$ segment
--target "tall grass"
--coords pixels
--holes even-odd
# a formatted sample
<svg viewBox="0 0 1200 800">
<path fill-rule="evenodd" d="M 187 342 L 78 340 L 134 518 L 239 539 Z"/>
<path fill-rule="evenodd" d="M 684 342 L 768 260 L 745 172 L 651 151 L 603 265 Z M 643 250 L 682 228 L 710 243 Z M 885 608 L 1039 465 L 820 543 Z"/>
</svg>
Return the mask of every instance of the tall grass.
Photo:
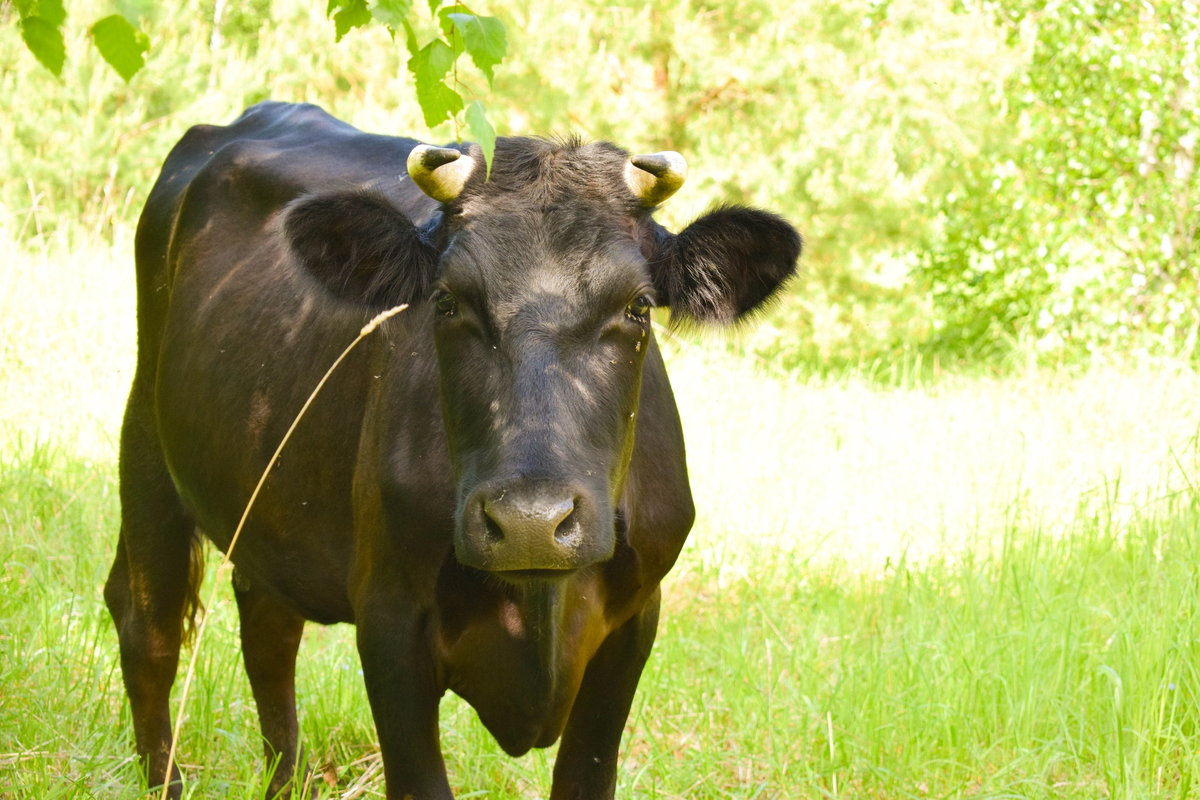
<svg viewBox="0 0 1200 800">
<path fill-rule="evenodd" d="M 1103 507 L 1083 513 L 1058 537 L 1013 519 L 997 548 L 946 554 L 914 565 L 901 554 L 870 573 L 837 558 L 815 559 L 742 541 L 736 571 L 690 547 L 664 588 L 667 600 L 659 641 L 639 690 L 623 750 L 618 796 L 676 798 L 911 797 L 1185 797 L 1198 745 L 1196 614 L 1200 605 L 1200 495 L 1178 474 L 1179 486 L 1121 524 Z M 114 638 L 100 595 L 117 523 L 113 466 L 87 462 L 44 443 L 24 441 L 9 449 L 0 463 L 1 663 L 0 784 L 10 797 L 133 797 L 140 793 Z M 199 796 L 260 797 L 262 778 L 253 701 L 240 667 L 233 604 L 227 601 L 216 610 L 180 752 Z M 303 732 L 324 795 L 333 797 L 362 782 L 379 790 L 374 737 L 349 628 L 309 629 L 302 649 L 298 688 Z M 443 743 L 459 796 L 506 798 L 546 796 L 552 752 L 505 758 L 461 700 L 444 702 Z M 695 536 L 713 535 L 704 523 Z"/>
<path fill-rule="evenodd" d="M 630 748 L 637 755 L 639 741 L 711 778 L 689 793 L 673 782 L 665 796 L 720 797 L 731 786 L 738 796 L 818 797 L 827 794 L 884 797 L 920 796 L 1123 797 L 1186 796 L 1197 740 L 1195 612 L 1198 598 L 1197 495 L 1187 487 L 1119 527 L 1104 512 L 1080 517 L 1063 538 L 1013 524 L 999 550 L 912 565 L 900 557 L 873 575 L 755 552 L 758 568 L 751 577 L 718 590 L 714 576 L 688 563 L 676 580 L 675 600 L 653 672 L 658 691 L 642 694 L 644 729 L 635 727 Z"/>
</svg>

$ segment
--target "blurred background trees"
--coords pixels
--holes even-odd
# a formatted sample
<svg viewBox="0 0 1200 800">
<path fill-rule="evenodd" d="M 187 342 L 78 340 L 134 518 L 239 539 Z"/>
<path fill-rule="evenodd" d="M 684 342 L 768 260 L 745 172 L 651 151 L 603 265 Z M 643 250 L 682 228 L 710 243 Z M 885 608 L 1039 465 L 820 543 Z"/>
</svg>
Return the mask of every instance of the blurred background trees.
<svg viewBox="0 0 1200 800">
<path fill-rule="evenodd" d="M 1160 353 L 1193 352 L 1198 321 L 1195 248 L 1197 189 L 1194 161 L 1200 118 L 1197 113 L 1197 44 L 1200 22 L 1195 2 L 1052 3 L 1005 0 L 992 8 L 992 16 L 1007 45 L 1019 52 L 1019 68 L 1008 77 L 995 105 L 1006 132 L 954 174 L 946 189 L 927 199 L 930 227 L 917 277 L 936 309 L 934 342 L 962 354 L 1006 348 L 1008 338 L 1024 335 L 1039 353 L 1059 355 L 1126 349 Z"/>
<path fill-rule="evenodd" d="M 486 11 L 505 21 L 510 48 L 491 92 L 479 75 L 471 93 L 485 98 L 499 135 L 579 132 L 639 150 L 678 149 L 693 168 L 688 188 L 663 209 L 664 222 L 676 226 L 717 202 L 745 202 L 777 209 L 806 231 L 805 276 L 776 308 L 734 344 L 781 368 L 817 372 L 847 368 L 1004 368 L 1032 362 L 1079 364 L 1102 358 L 1192 358 L 1198 330 L 1195 147 L 1200 12 L 1194 2 L 847 0 L 786 3 L 684 0 L 615 3 L 489 0 Z M 445 142 L 455 135 L 449 123 L 428 129 L 416 104 L 404 42 L 378 27 L 352 30 L 338 46 L 322 5 L 305 0 L 178 0 L 124 8 L 150 41 L 145 68 L 126 85 L 102 60 L 83 32 L 67 31 L 65 67 L 57 79 L 25 50 L 10 1 L 0 12 L 0 226 L 32 247 L 50 237 L 124 245 L 158 167 L 172 144 L 191 123 L 224 122 L 261 98 L 314 102 L 365 129 Z M 66 10 L 89 20 L 112 12 L 109 3 L 81 0 Z M 428 38 L 436 23 L 422 12 L 420 36 Z"/>
</svg>

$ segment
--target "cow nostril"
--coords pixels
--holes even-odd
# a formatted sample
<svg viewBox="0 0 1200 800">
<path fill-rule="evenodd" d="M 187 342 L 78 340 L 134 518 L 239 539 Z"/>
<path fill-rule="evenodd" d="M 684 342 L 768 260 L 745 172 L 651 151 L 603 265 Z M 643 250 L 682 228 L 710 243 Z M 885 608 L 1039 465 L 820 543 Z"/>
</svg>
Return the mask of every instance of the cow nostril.
<svg viewBox="0 0 1200 800">
<path fill-rule="evenodd" d="M 572 544 L 577 537 L 579 528 L 575 505 L 573 503 L 571 510 L 558 524 L 555 530 L 554 535 L 555 540 L 561 545 L 567 545 Z"/>
<path fill-rule="evenodd" d="M 481 511 L 484 534 L 493 545 L 510 540 L 527 546 L 538 541 L 548 545 L 550 541 L 556 541 L 561 545 L 573 545 L 579 534 L 579 522 L 575 513 L 578 498 L 569 498 L 559 502 L 531 501 L 516 497 L 504 502 L 504 495 L 494 501 L 486 500 L 481 504 Z"/>
<path fill-rule="evenodd" d="M 496 520 L 488 513 L 488 509 L 484 506 L 483 513 L 486 535 L 494 542 L 501 541 L 504 537 L 503 530 Z"/>
</svg>

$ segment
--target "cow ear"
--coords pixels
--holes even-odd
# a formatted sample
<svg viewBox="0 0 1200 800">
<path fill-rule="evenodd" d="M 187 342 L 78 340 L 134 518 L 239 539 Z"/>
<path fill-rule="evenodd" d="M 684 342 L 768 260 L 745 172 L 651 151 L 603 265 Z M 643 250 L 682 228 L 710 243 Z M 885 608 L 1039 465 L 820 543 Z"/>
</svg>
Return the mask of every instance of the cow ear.
<svg viewBox="0 0 1200 800">
<path fill-rule="evenodd" d="M 742 207 L 723 207 L 701 216 L 677 235 L 662 237 L 650 265 L 660 304 L 671 306 L 673 316 L 693 319 L 701 323 L 726 324 L 734 322 L 760 307 L 780 285 L 795 273 L 802 246 L 801 236 L 788 222 L 769 212 Z"/>
<path fill-rule="evenodd" d="M 426 294 L 438 262 L 438 252 L 425 241 L 415 225 L 383 196 L 359 191 L 348 191 L 303 197 L 292 204 L 286 212 L 284 230 L 291 252 L 302 268 L 338 298 L 352 303 L 382 308 L 416 300 Z"/>
</svg>

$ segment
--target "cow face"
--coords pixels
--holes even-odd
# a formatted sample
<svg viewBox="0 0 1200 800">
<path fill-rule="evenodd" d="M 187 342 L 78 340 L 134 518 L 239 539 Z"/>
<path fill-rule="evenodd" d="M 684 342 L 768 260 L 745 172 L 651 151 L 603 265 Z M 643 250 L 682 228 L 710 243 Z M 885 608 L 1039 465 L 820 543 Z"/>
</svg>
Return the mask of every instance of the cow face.
<svg viewBox="0 0 1200 800">
<path fill-rule="evenodd" d="M 562 576 L 612 557 L 616 541 L 615 517 L 633 449 L 643 362 L 651 345 L 650 312 L 655 305 L 671 305 L 676 316 L 717 323 L 733 322 L 761 305 L 794 270 L 800 251 L 800 237 L 788 223 L 766 212 L 740 208 L 719 208 L 673 236 L 650 218 L 651 210 L 682 184 L 685 167 L 677 153 L 635 158 L 606 143 L 584 145 L 525 139 L 500 139 L 491 175 L 486 178 L 478 152 L 419 147 L 408 161 L 415 185 L 442 204 L 440 218 L 420 232 L 382 198 L 357 195 L 305 199 L 290 210 L 285 222 L 294 253 L 326 284 L 376 307 L 405 301 L 428 303 L 437 353 L 443 416 L 457 483 L 455 552 L 459 562 L 513 580 Z"/>
<path fill-rule="evenodd" d="M 443 413 L 459 489 L 456 553 L 461 562 L 474 567 L 511 573 L 574 569 L 609 558 L 615 545 L 613 518 L 632 450 L 642 366 L 650 340 L 650 311 L 656 296 L 646 262 L 634 240 L 576 209 L 471 215 L 469 211 L 452 223 L 455 230 L 433 287 L 434 333 L 440 370 Z"/>
</svg>

